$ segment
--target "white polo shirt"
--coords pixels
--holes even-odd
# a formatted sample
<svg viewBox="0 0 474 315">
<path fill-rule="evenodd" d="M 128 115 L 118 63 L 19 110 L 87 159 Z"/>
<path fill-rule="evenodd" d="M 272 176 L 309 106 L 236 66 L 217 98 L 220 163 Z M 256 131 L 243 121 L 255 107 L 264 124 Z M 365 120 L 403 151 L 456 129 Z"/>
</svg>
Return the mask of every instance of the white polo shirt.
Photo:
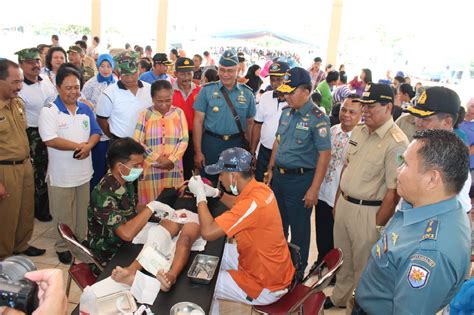
<svg viewBox="0 0 474 315">
<path fill-rule="evenodd" d="M 51 82 L 47 76 L 40 74 L 36 83 L 24 78 L 24 83 L 19 95 L 23 100 L 25 104 L 26 118 L 28 127 L 38 127 L 38 120 L 40 113 L 41 109 L 48 103 L 54 101 L 57 95 L 57 91 L 55 87 Z"/>
<path fill-rule="evenodd" d="M 58 138 L 62 138 L 79 143 L 87 142 L 92 134 L 102 134 L 101 130 L 97 123 L 93 111 L 86 105 L 77 101 L 77 106 L 76 113 L 72 116 L 58 95 L 54 102 L 49 103 L 44 107 L 41 110 L 38 122 L 39 128 L 39 132 L 43 142 Z M 91 154 L 86 159 L 78 160 L 73 158 L 73 151 L 68 151 L 60 150 L 48 147 L 48 168 L 46 178 L 48 179 L 51 186 L 60 187 L 76 187 L 90 181 L 93 173 Z"/>
<path fill-rule="evenodd" d="M 125 87 L 121 81 L 118 82 L 107 87 L 100 96 L 96 108 L 96 114 L 98 118 L 103 118 L 108 119 L 109 127 L 112 134 L 120 138 L 127 137 L 133 137 L 134 131 L 138 121 L 139 114 L 148 107 L 152 106 L 151 91 L 151 85 L 145 82 L 138 81 L 139 88 L 136 95 L 132 93 Z"/>
<path fill-rule="evenodd" d="M 275 91 L 267 91 L 260 97 L 260 101 L 256 108 L 256 114 L 253 120 L 257 123 L 262 124 L 260 142 L 266 148 L 271 150 L 273 146 L 275 139 L 280 117 L 282 112 L 282 108 L 287 106 L 286 101 L 279 101 Z"/>
</svg>

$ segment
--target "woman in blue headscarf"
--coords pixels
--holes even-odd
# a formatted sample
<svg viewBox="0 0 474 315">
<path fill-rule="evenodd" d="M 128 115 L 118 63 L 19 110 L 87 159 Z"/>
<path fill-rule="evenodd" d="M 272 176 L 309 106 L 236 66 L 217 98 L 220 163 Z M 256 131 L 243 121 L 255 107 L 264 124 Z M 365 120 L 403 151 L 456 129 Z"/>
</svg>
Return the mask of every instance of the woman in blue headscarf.
<svg viewBox="0 0 474 315">
<path fill-rule="evenodd" d="M 111 84 L 115 83 L 116 79 L 113 74 L 113 70 L 115 65 L 113 58 L 110 54 L 101 54 L 97 60 L 97 67 L 99 71 L 97 75 L 86 82 L 82 91 L 82 96 L 86 99 L 91 102 L 94 108 L 96 107 L 99 97 L 106 88 Z M 105 174 L 106 170 L 106 154 L 109 142 L 109 138 L 103 133 L 99 142 L 92 150 L 92 159 L 94 172 L 90 187 L 91 191 Z"/>
</svg>

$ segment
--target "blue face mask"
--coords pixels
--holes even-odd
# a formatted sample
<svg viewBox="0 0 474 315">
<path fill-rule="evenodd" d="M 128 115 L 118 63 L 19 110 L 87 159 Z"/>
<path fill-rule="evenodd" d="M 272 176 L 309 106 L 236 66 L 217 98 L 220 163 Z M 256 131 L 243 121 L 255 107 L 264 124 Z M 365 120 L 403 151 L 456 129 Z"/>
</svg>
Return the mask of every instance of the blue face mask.
<svg viewBox="0 0 474 315">
<path fill-rule="evenodd" d="M 124 164 L 122 163 L 120 163 L 124 166 L 130 170 L 130 171 L 129 175 L 125 175 L 121 174 L 121 176 L 124 180 L 128 182 L 132 182 L 139 178 L 143 171 L 143 168 L 130 168 Z"/>
</svg>

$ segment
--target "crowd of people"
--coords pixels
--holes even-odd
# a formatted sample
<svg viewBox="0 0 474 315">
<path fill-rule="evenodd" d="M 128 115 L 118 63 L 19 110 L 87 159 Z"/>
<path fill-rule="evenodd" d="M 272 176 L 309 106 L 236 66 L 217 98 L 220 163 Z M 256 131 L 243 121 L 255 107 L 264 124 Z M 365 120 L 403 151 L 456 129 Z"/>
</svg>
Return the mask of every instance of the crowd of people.
<svg viewBox="0 0 474 315">
<path fill-rule="evenodd" d="M 83 38 L 64 50 L 54 36 L 52 44 L 17 51 L 18 63 L 0 58 L 0 205 L 3 227 L 0 231 L 0 260 L 14 254 L 41 256 L 46 250 L 30 246 L 35 219 L 67 224 L 105 267 L 125 242 L 131 242 L 153 215 L 176 208 L 156 200 L 168 189 L 193 197 L 182 222 L 172 217 L 162 218 L 158 227 L 150 231 L 142 253 L 128 266 L 117 266 L 111 278 L 132 285 L 137 272 L 145 268 L 160 281 L 162 290 L 169 291 L 186 265 L 193 243 L 200 237 L 208 241 L 227 236 L 212 312 L 218 314 L 218 298 L 256 305 L 272 304 L 289 291 L 292 283 L 302 278 L 308 265 L 310 242 L 318 244 L 317 264 L 333 248 L 341 248 L 345 259 L 325 308 L 342 307 L 352 309 L 353 314 L 404 313 L 435 313 L 449 304 L 469 276 L 471 251 L 470 218 L 472 187 L 470 170 L 474 170 L 474 97 L 464 109 L 455 91 L 444 87 L 411 86 L 410 79 L 400 72 L 374 83 L 370 69 L 362 69 L 360 75 L 348 82 L 344 66 L 321 69 L 322 59 L 317 56 L 309 69 L 304 69 L 280 54 L 241 49 L 222 50 L 217 63 L 208 51 L 188 57 L 184 51 L 174 50 L 153 54 L 150 46 L 114 50 L 107 54 L 97 54 L 98 36 L 89 47 Z M 73 257 L 57 232 L 54 247 L 60 262 L 70 264 Z M 160 270 L 149 271 L 143 259 L 155 253 L 169 252 Z M 215 218 L 210 213 L 208 199 L 219 199 L 229 210 Z M 295 268 L 286 241 L 299 246 L 302 262 Z M 263 67 L 248 64 L 244 52 L 268 57 Z M 316 226 L 316 239 L 311 239 L 311 224 Z M 310 221 L 314 208 L 315 222 Z"/>
</svg>

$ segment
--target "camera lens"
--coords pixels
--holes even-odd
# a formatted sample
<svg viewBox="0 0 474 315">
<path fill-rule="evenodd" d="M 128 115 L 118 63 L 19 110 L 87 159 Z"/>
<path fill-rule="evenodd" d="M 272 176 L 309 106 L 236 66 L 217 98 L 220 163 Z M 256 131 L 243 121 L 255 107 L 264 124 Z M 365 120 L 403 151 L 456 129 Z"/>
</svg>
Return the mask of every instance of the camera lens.
<svg viewBox="0 0 474 315">
<path fill-rule="evenodd" d="M 0 278 L 6 280 L 17 281 L 23 279 L 25 273 L 31 271 L 37 270 L 37 269 L 33 262 L 29 259 L 23 256 L 13 256 L 6 259 L 2 262 L 0 262 Z"/>
</svg>

